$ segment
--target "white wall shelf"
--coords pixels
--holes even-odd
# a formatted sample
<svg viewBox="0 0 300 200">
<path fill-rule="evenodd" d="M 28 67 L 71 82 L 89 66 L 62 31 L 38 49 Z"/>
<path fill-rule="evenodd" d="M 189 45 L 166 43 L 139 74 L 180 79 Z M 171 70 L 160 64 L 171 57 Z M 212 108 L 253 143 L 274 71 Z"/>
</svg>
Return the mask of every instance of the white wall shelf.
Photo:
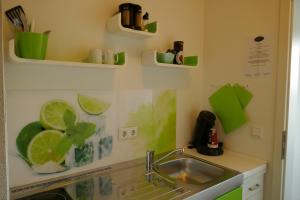
<svg viewBox="0 0 300 200">
<path fill-rule="evenodd" d="M 118 69 L 125 67 L 126 66 L 127 54 L 123 52 L 120 52 L 123 61 L 118 65 L 103 64 L 89 63 L 79 62 L 65 61 L 45 60 L 31 59 L 27 59 L 18 57 L 15 53 L 15 46 L 14 41 L 13 39 L 9 41 L 9 58 L 10 62 L 18 64 L 27 64 L 46 65 L 52 65 L 68 67 L 96 68 Z"/>
<path fill-rule="evenodd" d="M 117 34 L 118 35 L 136 38 L 146 39 L 147 38 L 152 37 L 158 34 L 158 23 L 156 22 L 149 23 L 149 24 L 145 26 L 148 26 L 151 31 L 150 32 L 146 31 L 141 31 L 128 28 L 122 26 L 121 21 L 121 13 L 118 13 L 110 18 L 107 22 L 106 27 L 107 25 L 107 30 L 111 33 Z"/>
<path fill-rule="evenodd" d="M 182 64 L 184 65 L 175 64 L 161 63 L 157 61 L 157 51 L 155 50 L 147 50 L 149 51 L 144 51 L 142 55 L 142 64 L 146 66 L 162 67 L 175 68 L 192 69 L 197 69 L 198 67 L 198 56 L 185 57 L 185 58 L 189 58 L 194 57 L 192 58 L 196 61 L 196 65 L 192 65 Z"/>
</svg>

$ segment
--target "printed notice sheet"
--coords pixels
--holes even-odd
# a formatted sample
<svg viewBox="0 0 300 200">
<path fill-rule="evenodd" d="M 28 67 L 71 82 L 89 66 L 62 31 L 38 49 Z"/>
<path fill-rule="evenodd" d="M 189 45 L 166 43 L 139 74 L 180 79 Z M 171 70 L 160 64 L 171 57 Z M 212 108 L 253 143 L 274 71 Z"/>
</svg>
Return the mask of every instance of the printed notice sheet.
<svg viewBox="0 0 300 200">
<path fill-rule="evenodd" d="M 272 59 L 271 46 L 266 36 L 259 35 L 258 36 L 252 37 L 250 43 L 247 58 L 247 62 L 245 66 L 245 72 L 244 72 L 246 76 L 253 76 L 270 75 L 271 73 L 271 67 Z"/>
</svg>

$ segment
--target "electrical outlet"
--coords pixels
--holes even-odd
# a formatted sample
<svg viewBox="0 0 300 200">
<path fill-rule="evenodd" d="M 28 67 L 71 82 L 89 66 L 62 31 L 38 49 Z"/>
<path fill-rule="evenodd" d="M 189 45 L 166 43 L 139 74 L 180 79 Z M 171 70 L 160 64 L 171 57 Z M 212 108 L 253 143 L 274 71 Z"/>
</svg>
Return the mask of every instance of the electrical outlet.
<svg viewBox="0 0 300 200">
<path fill-rule="evenodd" d="M 251 135 L 260 139 L 262 138 L 263 132 L 263 128 L 259 127 L 253 126 L 251 131 Z"/>
<path fill-rule="evenodd" d="M 119 140 L 126 140 L 136 138 L 138 135 L 138 128 L 136 127 L 121 127 L 123 128 L 119 128 L 119 134 L 118 132 Z"/>
</svg>

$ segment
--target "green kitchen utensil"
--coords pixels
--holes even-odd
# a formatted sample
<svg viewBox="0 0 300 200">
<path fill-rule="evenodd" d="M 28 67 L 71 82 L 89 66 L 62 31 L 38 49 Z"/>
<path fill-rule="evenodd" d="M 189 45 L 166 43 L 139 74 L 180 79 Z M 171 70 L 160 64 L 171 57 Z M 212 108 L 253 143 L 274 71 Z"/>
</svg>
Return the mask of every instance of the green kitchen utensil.
<svg viewBox="0 0 300 200">
<path fill-rule="evenodd" d="M 16 55 L 22 58 L 37 59 L 45 59 L 47 46 L 48 39 L 48 35 L 47 34 L 28 32 L 17 32 L 16 35 L 15 39 L 15 43 Z"/>
<path fill-rule="evenodd" d="M 224 86 L 223 86 L 212 95 L 209 98 L 210 103 L 214 111 L 220 120 L 222 124 L 225 133 L 228 133 L 238 128 L 244 124 L 247 120 L 246 115 L 235 92 L 234 88 L 229 84 L 228 84 Z"/>
</svg>

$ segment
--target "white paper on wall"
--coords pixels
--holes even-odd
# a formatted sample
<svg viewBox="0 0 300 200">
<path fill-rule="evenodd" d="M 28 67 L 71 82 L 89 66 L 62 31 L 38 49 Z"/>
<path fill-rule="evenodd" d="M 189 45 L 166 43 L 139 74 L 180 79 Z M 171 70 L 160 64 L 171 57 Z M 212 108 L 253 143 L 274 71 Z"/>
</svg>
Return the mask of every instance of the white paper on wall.
<svg viewBox="0 0 300 200">
<path fill-rule="evenodd" d="M 252 37 L 251 37 L 247 54 L 247 58 L 244 71 L 244 75 L 249 77 L 266 75 L 270 75 L 272 72 L 271 68 L 273 60 L 272 49 L 272 45 L 270 41 L 270 38 L 264 35 L 257 35 Z"/>
</svg>

